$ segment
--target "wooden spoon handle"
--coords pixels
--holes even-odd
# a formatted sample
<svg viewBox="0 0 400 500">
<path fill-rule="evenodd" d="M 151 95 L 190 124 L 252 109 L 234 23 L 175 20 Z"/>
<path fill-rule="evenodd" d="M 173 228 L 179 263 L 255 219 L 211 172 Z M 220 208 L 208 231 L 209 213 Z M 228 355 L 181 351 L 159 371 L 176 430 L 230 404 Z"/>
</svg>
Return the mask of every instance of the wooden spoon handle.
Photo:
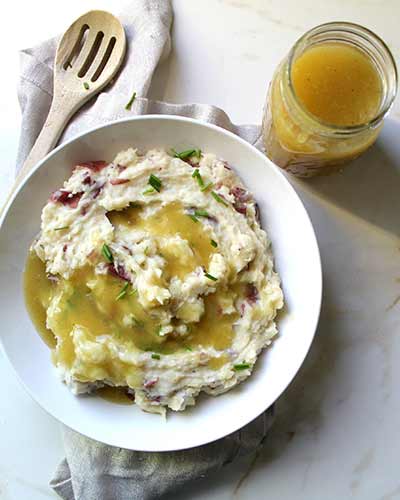
<svg viewBox="0 0 400 500">
<path fill-rule="evenodd" d="M 76 110 L 76 106 L 71 101 L 71 96 L 66 95 L 54 98 L 50 108 L 49 113 L 42 129 L 36 141 L 18 174 L 16 178 L 14 190 L 37 163 L 53 149 L 65 127 L 69 120 Z M 68 101 L 68 96 L 70 100 Z"/>
</svg>

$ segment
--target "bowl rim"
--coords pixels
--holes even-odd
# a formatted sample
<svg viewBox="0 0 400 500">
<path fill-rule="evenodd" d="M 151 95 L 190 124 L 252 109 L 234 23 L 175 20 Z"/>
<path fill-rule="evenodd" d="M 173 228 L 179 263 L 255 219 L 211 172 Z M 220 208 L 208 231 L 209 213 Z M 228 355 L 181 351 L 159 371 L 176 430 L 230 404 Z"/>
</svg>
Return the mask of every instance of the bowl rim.
<svg viewBox="0 0 400 500">
<path fill-rule="evenodd" d="M 96 131 L 110 127 L 116 124 L 138 121 L 175 121 L 192 124 L 210 129 L 217 133 L 228 136 L 250 150 L 262 160 L 268 167 L 273 169 L 297 200 L 299 207 L 303 212 L 304 219 L 310 230 L 310 237 L 315 250 L 315 275 L 316 283 L 315 294 L 318 298 L 308 340 L 304 345 L 304 355 L 298 359 L 295 369 L 291 378 L 277 393 L 272 403 L 260 411 L 255 412 L 252 418 L 248 419 L 238 427 L 212 436 L 208 439 L 194 446 L 202 446 L 215 441 L 235 432 L 247 425 L 273 406 L 279 398 L 287 389 L 296 377 L 308 354 L 315 336 L 320 316 L 322 302 L 323 278 L 321 257 L 317 238 L 309 215 L 301 199 L 291 184 L 280 169 L 264 154 L 252 144 L 236 134 L 215 124 L 184 116 L 163 114 L 150 114 L 146 115 L 138 115 L 114 120 L 86 129 L 60 144 L 51 151 L 41 160 L 32 169 L 5 204 L 0 217 L 0 231 L 11 207 L 16 199 L 27 183 L 48 160 L 57 155 L 59 151 L 67 147 L 72 143 Z M 33 400 L 50 416 L 67 427 L 89 438 L 111 446 L 117 446 L 106 437 L 100 440 L 98 436 L 92 435 L 66 423 L 56 416 L 41 402 L 37 400 L 33 392 L 26 384 L 19 374 L 8 355 L 0 335 L 0 348 L 6 361 L 9 365 L 24 389 Z M 131 450 L 149 452 L 165 452 L 182 450 L 192 448 L 192 444 L 170 448 L 170 446 L 154 448 L 125 448 Z"/>
</svg>

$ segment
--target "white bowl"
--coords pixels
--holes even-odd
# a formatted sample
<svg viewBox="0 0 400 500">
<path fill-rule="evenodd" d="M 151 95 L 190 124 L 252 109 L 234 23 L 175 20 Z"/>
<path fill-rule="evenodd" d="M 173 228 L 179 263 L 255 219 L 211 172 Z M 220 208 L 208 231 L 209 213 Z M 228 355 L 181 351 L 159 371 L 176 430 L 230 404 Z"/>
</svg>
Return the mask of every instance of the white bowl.
<svg viewBox="0 0 400 500">
<path fill-rule="evenodd" d="M 269 407 L 282 393 L 298 371 L 308 351 L 314 335 L 319 315 L 322 289 L 322 278 L 319 252 L 314 232 L 306 211 L 292 187 L 279 170 L 261 153 L 242 139 L 218 127 L 182 117 L 151 115 L 118 121 L 96 128 L 77 137 L 57 148 L 41 161 L 13 198 L 3 218 L 0 233 L 0 311 L 2 320 L 1 341 L 4 351 L 24 386 L 35 400 L 54 417 L 74 430 L 104 443 L 133 450 L 156 451 L 175 450 L 198 446 L 222 437 L 244 426 Z M 261 354 L 251 377 L 233 390 L 217 397 L 202 396 L 194 407 L 180 413 L 170 412 L 166 422 L 160 416 L 142 412 L 135 406 L 121 406 L 91 396 L 75 397 L 59 379 L 51 362 L 49 350 L 36 332 L 25 309 L 22 283 L 25 260 L 29 245 L 39 230 L 41 210 L 49 196 L 71 174 L 71 167 L 80 161 L 97 160 L 112 160 L 117 152 L 131 145 L 144 150 L 154 147 L 173 147 L 178 150 L 198 147 L 205 151 L 212 152 L 231 163 L 259 202 L 263 225 L 271 237 L 277 270 L 282 278 L 286 307 L 278 316 L 279 337 L 275 339 L 272 346 Z"/>
</svg>

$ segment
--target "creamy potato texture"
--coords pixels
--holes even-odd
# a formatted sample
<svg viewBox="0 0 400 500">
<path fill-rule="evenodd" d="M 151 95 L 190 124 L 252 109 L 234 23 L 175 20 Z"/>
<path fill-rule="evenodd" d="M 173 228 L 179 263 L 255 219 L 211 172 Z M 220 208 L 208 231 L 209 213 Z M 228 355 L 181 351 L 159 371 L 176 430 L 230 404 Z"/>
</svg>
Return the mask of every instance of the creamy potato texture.
<svg viewBox="0 0 400 500">
<path fill-rule="evenodd" d="M 142 410 L 165 413 L 166 408 L 181 410 L 194 403 L 200 391 L 215 395 L 225 392 L 250 375 L 258 355 L 277 333 L 274 318 L 283 301 L 279 278 L 273 269 L 273 261 L 267 234 L 260 228 L 255 201 L 229 165 L 212 154 L 190 151 L 177 157 L 163 150 L 152 150 L 140 155 L 134 148 L 118 154 L 112 163 L 97 161 L 78 164 L 61 190 L 54 192 L 42 212 L 41 233 L 31 247 L 26 267 L 25 286 L 28 308 L 37 327 L 46 330 L 52 349 L 52 359 L 62 378 L 74 393 L 90 392 L 102 386 L 127 387 Z"/>
</svg>

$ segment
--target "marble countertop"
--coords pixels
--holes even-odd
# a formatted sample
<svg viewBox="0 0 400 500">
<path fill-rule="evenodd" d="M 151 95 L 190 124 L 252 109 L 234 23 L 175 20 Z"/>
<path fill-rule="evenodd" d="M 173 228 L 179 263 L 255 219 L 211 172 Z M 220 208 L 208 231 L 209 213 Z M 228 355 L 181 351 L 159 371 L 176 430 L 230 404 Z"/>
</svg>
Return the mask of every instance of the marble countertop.
<svg viewBox="0 0 400 500">
<path fill-rule="evenodd" d="M 400 397 L 396 382 L 400 375 L 400 265 L 400 143 L 400 102 L 398 98 L 378 143 L 363 157 L 338 175 L 306 181 L 290 180 L 308 208 L 319 241 L 324 271 L 324 293 L 321 319 L 315 341 L 303 367 L 277 405 L 277 419 L 262 451 L 227 467 L 210 477 L 190 485 L 173 499 L 213 500 L 271 498 L 306 500 L 395 500 L 400 498 L 398 421 Z M 333 20 L 347 20 L 364 24 L 382 36 L 390 46 L 398 63 L 400 59 L 398 28 L 400 9 L 399 0 L 333 0 L 327 2 L 284 0 L 174 0 L 173 55 L 157 70 L 149 96 L 174 102 L 207 102 L 222 107 L 236 123 L 254 123 L 260 121 L 266 89 L 274 69 L 299 35 L 316 24 Z M 0 353 L 0 444 L 0 498 L 6 500 L 27 499 L 40 500 L 56 497 L 46 484 L 63 454 L 58 424 L 32 401 L 19 384 L 13 372 Z M 59 3 L 42 0 L 40 10 L 45 16 L 37 16 L 37 3 L 16 0 L 7 6 L 7 21 L 0 32 L 3 68 L 0 97 L 2 116 L 0 124 L 0 203 L 12 182 L 20 122 L 16 90 L 18 79 L 18 50 L 58 33 L 87 8 L 112 8 L 108 0 L 71 1 L 63 4 L 61 17 Z M 117 13 L 123 1 L 113 1 L 112 10 Z"/>
</svg>

